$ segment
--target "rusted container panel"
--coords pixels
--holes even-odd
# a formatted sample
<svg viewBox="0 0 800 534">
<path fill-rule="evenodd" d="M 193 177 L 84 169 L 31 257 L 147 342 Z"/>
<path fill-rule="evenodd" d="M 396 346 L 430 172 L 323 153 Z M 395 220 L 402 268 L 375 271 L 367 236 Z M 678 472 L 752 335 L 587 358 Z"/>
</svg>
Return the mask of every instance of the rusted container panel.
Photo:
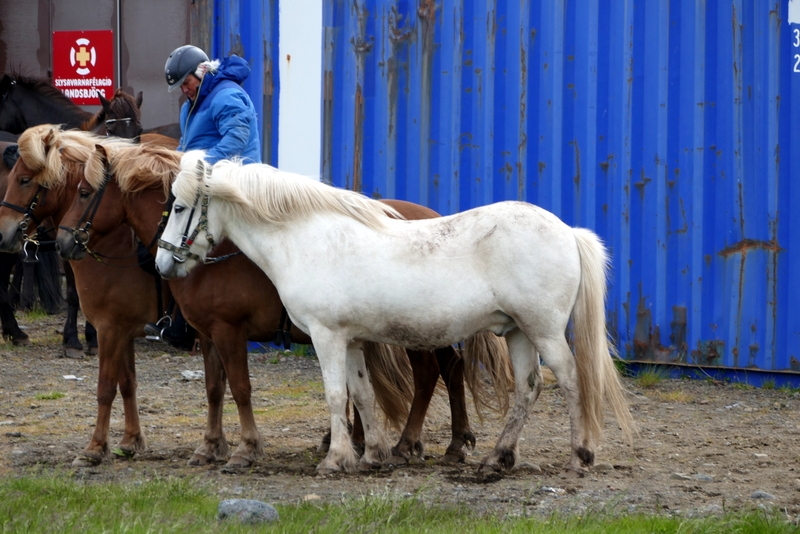
<svg viewBox="0 0 800 534">
<path fill-rule="evenodd" d="M 516 2 L 363 0 L 333 0 L 324 4 L 324 179 L 378 197 L 397 197 L 425 204 L 446 215 L 506 198 L 527 200 L 553 211 L 570 225 L 591 227 L 603 237 L 614 255 L 607 316 L 623 356 L 630 359 L 773 371 L 800 371 L 800 315 L 791 310 L 800 293 L 793 280 L 800 267 L 799 239 L 800 155 L 800 11 L 797 0 L 763 2 L 752 0 L 591 1 Z"/>
</svg>

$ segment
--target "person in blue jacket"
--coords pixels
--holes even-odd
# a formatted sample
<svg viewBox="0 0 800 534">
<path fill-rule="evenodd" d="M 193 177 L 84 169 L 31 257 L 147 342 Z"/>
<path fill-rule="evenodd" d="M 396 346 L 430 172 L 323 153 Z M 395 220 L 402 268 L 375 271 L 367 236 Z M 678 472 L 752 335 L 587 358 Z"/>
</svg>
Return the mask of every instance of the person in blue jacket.
<svg viewBox="0 0 800 534">
<path fill-rule="evenodd" d="M 170 92 L 178 87 L 187 98 L 180 110 L 181 138 L 177 149 L 182 152 L 197 149 L 206 150 L 205 160 L 212 164 L 223 159 L 241 159 L 245 163 L 261 163 L 261 146 L 258 128 L 258 117 L 253 103 L 241 84 L 250 75 L 250 68 L 245 60 L 235 55 L 222 60 L 210 61 L 205 52 L 196 46 L 184 45 L 173 51 L 165 63 L 165 76 Z M 173 320 L 165 327 L 149 323 L 145 329 L 150 339 L 161 339 L 178 348 L 192 350 L 197 332 L 185 321 L 177 305 Z"/>
</svg>

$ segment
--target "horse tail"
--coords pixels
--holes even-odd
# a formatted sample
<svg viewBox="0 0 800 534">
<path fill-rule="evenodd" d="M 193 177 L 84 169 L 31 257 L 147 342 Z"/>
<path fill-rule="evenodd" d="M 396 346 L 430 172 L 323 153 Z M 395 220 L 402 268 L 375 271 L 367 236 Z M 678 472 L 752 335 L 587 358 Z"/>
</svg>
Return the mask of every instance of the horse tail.
<svg viewBox="0 0 800 534">
<path fill-rule="evenodd" d="M 509 400 L 510 394 L 514 387 L 514 377 L 507 345 L 504 338 L 497 336 L 491 332 L 483 331 L 472 335 L 465 341 L 463 354 L 464 362 L 464 379 L 473 397 L 473 403 L 478 416 L 482 421 L 484 408 L 497 412 L 504 416 L 508 411 L 510 404 Z"/>
<path fill-rule="evenodd" d="M 413 374 L 409 360 L 404 349 L 396 346 L 368 341 L 363 341 L 362 346 L 366 364 L 374 391 L 376 401 L 385 415 L 386 424 L 397 430 L 401 430 L 407 418 L 414 393 Z"/>
<path fill-rule="evenodd" d="M 632 437 L 635 427 L 623 390 L 619 373 L 612 358 L 618 355 L 609 338 L 605 323 L 605 303 L 607 274 L 610 260 L 605 246 L 593 232 L 587 229 L 573 228 L 580 256 L 581 279 L 579 286 L 577 300 L 572 313 L 578 381 L 582 413 L 586 435 L 590 442 L 597 443 L 602 438 L 604 422 L 603 403 L 608 404 L 628 442 L 632 444 Z"/>
</svg>

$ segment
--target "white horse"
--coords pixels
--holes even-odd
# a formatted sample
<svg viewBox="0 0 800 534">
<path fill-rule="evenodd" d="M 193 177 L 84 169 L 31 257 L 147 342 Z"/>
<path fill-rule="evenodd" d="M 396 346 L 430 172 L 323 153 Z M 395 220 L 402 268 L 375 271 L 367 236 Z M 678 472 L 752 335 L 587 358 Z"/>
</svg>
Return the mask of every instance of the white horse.
<svg viewBox="0 0 800 534">
<path fill-rule="evenodd" d="M 371 407 L 372 393 L 357 340 L 370 340 L 414 348 L 435 348 L 456 342 L 484 329 L 506 337 L 515 375 L 516 402 L 494 450 L 483 461 L 479 469 L 510 469 L 516 461 L 518 437 L 542 386 L 539 355 L 552 370 L 567 401 L 571 426 L 571 455 L 568 468 L 579 473 L 594 462 L 595 448 L 603 434 L 604 402 L 608 404 L 629 441 L 634 426 L 611 355 L 605 323 L 604 304 L 608 258 L 604 245 L 591 230 L 568 227 L 553 214 L 524 202 L 501 202 L 442 218 L 417 221 L 394 220 L 386 215 L 392 208 L 361 195 L 263 165 L 222 161 L 211 167 L 204 162 L 202 151 L 185 153 L 173 189 L 176 199 L 155 260 L 163 277 L 184 277 L 206 254 L 215 241 L 227 236 L 272 279 L 294 324 L 313 337 L 321 368 L 331 419 L 331 446 L 318 471 L 351 470 L 357 460 L 347 435 L 345 408 L 348 386 L 364 419 L 367 448 L 362 462 L 374 462 L 380 458 L 380 439 Z M 570 318 L 573 323 L 575 355 L 571 352 L 565 334 Z"/>
</svg>

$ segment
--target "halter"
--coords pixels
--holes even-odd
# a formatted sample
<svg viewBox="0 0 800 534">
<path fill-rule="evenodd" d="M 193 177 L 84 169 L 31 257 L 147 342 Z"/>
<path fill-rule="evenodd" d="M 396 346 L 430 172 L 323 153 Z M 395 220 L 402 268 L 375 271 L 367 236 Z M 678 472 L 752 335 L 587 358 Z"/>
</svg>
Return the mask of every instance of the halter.
<svg viewBox="0 0 800 534">
<path fill-rule="evenodd" d="M 178 263 L 183 263 L 190 258 L 196 261 L 207 263 L 214 263 L 232 255 L 219 258 L 208 258 L 204 260 L 196 254 L 191 252 L 190 249 L 200 231 L 205 230 L 207 240 L 211 248 L 216 245 L 213 236 L 210 232 L 208 226 L 207 210 L 209 201 L 209 195 L 200 193 L 202 188 L 198 187 L 196 197 L 193 205 L 182 237 L 180 246 L 176 246 L 161 239 L 158 240 L 159 247 L 173 252 L 173 259 Z M 197 224 L 191 234 L 189 235 L 190 226 L 199 202 L 200 206 L 200 216 Z M 205 165 L 203 161 L 198 161 L 197 170 L 205 175 L 210 175 L 210 167 Z"/>
<path fill-rule="evenodd" d="M 71 233 L 75 242 L 81 251 L 85 251 L 99 261 L 98 255 L 88 247 L 88 243 L 91 237 L 89 233 L 92 227 L 93 219 L 98 210 L 106 189 L 106 187 L 111 177 L 111 173 L 107 161 L 106 164 L 103 182 L 79 219 L 76 227 L 72 228 L 67 226 L 59 225 L 59 228 Z"/>
<path fill-rule="evenodd" d="M 33 245 L 37 246 L 40 244 L 37 237 L 28 235 L 27 231 L 29 227 L 29 223 L 32 218 L 37 226 L 42 222 L 35 216 L 34 211 L 40 202 L 44 202 L 48 189 L 40 184 L 33 198 L 27 207 L 17 205 L 4 201 L 0 201 L 0 206 L 9 208 L 23 214 L 23 217 L 19 224 L 19 231 L 22 233 L 23 247 L 26 257 L 29 255 L 28 246 Z"/>
</svg>

